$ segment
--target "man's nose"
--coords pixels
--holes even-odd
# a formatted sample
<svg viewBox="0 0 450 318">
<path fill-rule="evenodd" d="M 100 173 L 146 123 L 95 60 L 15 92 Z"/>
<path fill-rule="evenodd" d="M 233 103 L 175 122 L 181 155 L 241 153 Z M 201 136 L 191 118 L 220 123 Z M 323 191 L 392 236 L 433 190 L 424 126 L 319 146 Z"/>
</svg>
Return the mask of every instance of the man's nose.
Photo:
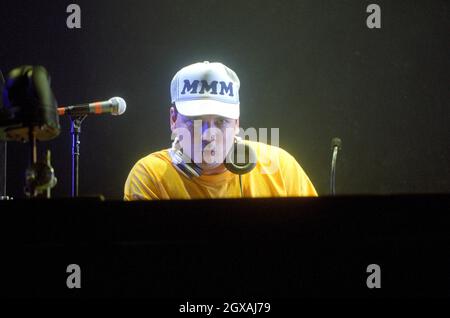
<svg viewBox="0 0 450 318">
<path fill-rule="evenodd" d="M 202 139 L 205 141 L 210 142 L 216 139 L 216 135 L 214 127 L 215 128 L 216 128 L 213 121 L 203 121 L 202 124 Z"/>
</svg>

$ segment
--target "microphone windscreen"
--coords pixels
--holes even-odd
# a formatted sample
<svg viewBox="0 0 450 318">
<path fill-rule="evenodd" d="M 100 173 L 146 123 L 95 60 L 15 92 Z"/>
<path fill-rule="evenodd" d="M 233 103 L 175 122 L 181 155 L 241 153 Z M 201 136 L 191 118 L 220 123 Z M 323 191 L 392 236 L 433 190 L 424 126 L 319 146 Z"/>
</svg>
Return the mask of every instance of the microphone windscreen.
<svg viewBox="0 0 450 318">
<path fill-rule="evenodd" d="M 123 114 L 126 110 L 126 103 L 124 99 L 120 97 L 114 97 L 109 100 L 112 103 L 116 106 L 117 106 L 117 112 L 113 112 L 112 115 L 119 115 Z"/>
<path fill-rule="evenodd" d="M 334 149 L 334 147 L 338 147 L 338 150 L 342 149 L 341 148 L 342 142 L 340 138 L 336 137 L 332 139 L 331 144 L 331 148 Z"/>
</svg>

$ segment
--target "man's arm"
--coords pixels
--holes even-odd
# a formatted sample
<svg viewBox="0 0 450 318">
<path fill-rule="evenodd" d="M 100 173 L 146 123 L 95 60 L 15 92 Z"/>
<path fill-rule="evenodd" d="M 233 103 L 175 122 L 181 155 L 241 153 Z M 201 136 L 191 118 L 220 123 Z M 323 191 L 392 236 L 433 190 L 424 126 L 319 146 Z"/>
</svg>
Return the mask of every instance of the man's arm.
<svg viewBox="0 0 450 318">
<path fill-rule="evenodd" d="M 130 172 L 126 181 L 124 188 L 124 200 L 128 201 L 135 200 L 147 200 L 160 199 L 159 191 L 150 173 L 146 168 L 142 160 L 139 160 L 135 165 Z"/>
<path fill-rule="evenodd" d="M 282 166 L 282 173 L 285 183 L 286 188 L 287 196 L 309 196 L 318 197 L 317 191 L 307 175 L 299 164 L 295 159 L 295 158 L 286 152 L 285 152 L 283 157 L 285 162 Z"/>
</svg>

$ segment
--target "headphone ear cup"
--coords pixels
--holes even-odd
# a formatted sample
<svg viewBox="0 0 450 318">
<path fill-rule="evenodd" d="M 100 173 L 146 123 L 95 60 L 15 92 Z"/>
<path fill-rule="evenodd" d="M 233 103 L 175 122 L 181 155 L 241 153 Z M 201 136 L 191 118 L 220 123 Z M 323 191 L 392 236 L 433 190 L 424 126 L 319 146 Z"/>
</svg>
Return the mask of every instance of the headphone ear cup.
<svg viewBox="0 0 450 318">
<path fill-rule="evenodd" d="M 224 162 L 225 167 L 230 171 L 235 174 L 239 174 L 240 175 L 245 174 L 249 172 L 255 168 L 257 159 L 256 154 L 252 147 L 246 143 L 241 141 L 238 141 L 234 143 L 232 148 L 227 155 Z M 244 157 L 243 163 L 239 162 L 243 155 Z M 242 152 L 243 150 L 243 154 L 238 152 Z"/>
</svg>

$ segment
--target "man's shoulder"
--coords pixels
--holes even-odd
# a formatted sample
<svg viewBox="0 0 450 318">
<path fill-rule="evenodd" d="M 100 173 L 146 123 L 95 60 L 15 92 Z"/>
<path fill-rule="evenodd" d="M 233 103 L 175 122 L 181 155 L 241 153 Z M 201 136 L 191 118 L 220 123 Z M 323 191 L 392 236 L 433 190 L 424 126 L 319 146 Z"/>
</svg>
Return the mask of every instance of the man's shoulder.
<svg viewBox="0 0 450 318">
<path fill-rule="evenodd" d="M 168 149 L 164 149 L 162 150 L 156 151 L 149 154 L 139 159 L 135 165 L 135 167 L 141 167 L 148 171 L 153 170 L 159 170 L 162 168 L 166 168 L 171 162 L 170 157 L 168 153 Z"/>
<path fill-rule="evenodd" d="M 289 152 L 278 146 L 269 144 L 263 142 L 246 140 L 245 142 L 249 144 L 251 148 L 255 150 L 258 156 L 265 156 L 263 157 L 271 156 L 279 158 L 283 160 L 295 160 L 295 159 Z"/>
</svg>

